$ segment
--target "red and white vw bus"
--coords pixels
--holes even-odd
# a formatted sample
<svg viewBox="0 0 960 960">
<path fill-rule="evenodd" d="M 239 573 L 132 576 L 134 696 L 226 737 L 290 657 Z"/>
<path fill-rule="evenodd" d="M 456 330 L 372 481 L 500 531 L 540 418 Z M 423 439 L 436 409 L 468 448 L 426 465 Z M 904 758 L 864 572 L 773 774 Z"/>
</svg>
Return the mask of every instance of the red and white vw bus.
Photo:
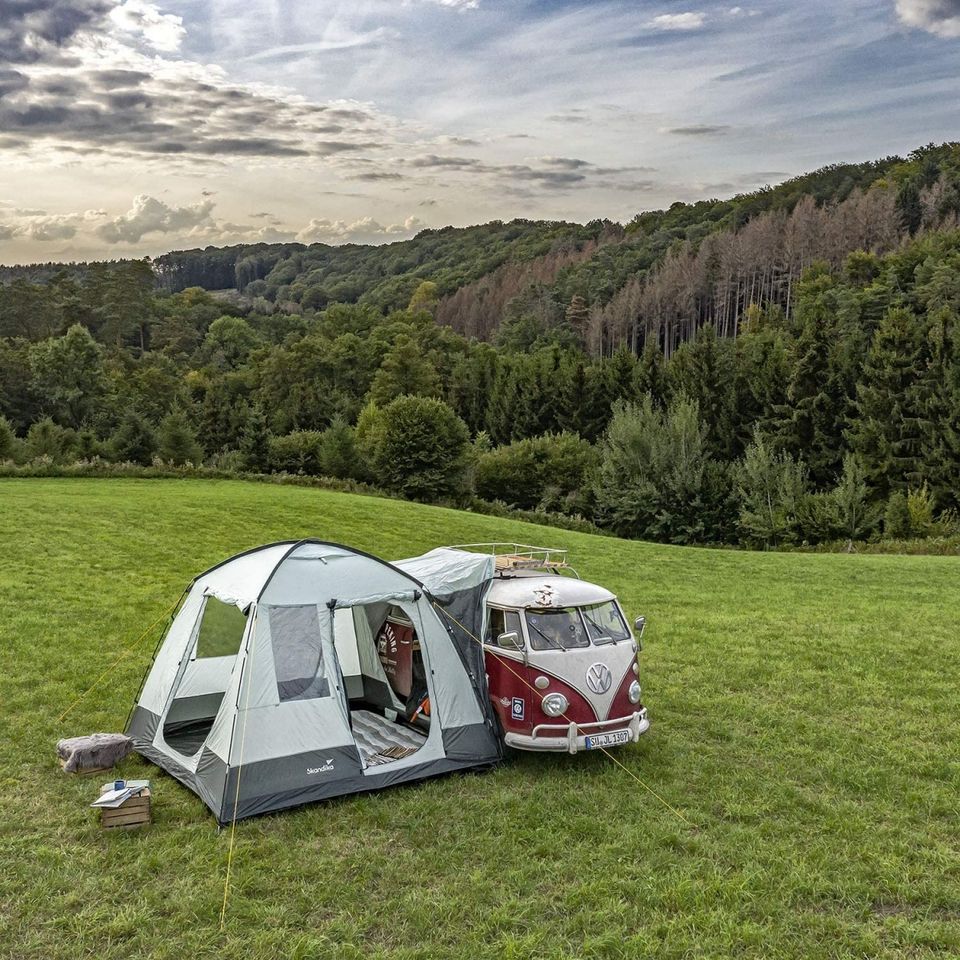
<svg viewBox="0 0 960 960">
<path fill-rule="evenodd" d="M 521 750 L 577 752 L 584 749 L 605 748 L 637 741 L 650 725 L 642 700 L 637 657 L 646 618 L 637 618 L 633 635 L 615 595 L 605 588 L 579 579 L 567 565 L 564 551 L 509 545 L 508 552 L 496 552 L 496 575 L 486 596 L 488 629 L 484 638 L 485 662 L 491 699 L 507 746 Z"/>
</svg>

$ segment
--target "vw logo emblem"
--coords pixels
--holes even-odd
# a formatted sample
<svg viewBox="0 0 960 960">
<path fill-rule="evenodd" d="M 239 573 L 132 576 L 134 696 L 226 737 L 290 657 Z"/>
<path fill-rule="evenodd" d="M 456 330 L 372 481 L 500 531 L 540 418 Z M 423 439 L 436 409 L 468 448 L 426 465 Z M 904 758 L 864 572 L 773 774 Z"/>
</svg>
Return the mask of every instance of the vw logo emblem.
<svg viewBox="0 0 960 960">
<path fill-rule="evenodd" d="M 597 662 L 590 666 L 586 673 L 586 682 L 591 691 L 597 694 L 602 694 L 608 691 L 612 682 L 612 674 L 608 667 L 603 663 Z"/>
</svg>

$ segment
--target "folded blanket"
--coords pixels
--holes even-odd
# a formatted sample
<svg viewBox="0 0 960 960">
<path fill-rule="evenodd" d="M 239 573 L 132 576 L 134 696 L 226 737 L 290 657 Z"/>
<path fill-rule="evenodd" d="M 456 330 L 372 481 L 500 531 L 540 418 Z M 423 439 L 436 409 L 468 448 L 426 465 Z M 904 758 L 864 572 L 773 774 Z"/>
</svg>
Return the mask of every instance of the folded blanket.
<svg viewBox="0 0 960 960">
<path fill-rule="evenodd" d="M 62 739 L 57 743 L 57 753 L 63 764 L 65 772 L 82 772 L 87 770 L 104 769 L 110 768 L 121 760 L 132 750 L 133 743 L 132 739 L 123 734 L 95 733 L 85 736 Z"/>
</svg>

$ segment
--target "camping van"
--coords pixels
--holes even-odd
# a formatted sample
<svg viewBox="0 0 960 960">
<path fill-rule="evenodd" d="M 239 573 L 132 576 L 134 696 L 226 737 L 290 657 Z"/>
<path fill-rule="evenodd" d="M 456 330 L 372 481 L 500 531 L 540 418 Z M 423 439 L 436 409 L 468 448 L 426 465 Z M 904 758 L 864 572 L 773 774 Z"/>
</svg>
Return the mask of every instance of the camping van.
<svg viewBox="0 0 960 960">
<path fill-rule="evenodd" d="M 637 657 L 646 619 L 636 618 L 633 633 L 615 595 L 605 588 L 579 579 L 568 563 L 565 551 L 517 544 L 471 544 L 433 551 L 420 561 L 443 553 L 452 563 L 458 554 L 466 566 L 471 555 L 485 555 L 492 561 L 485 584 L 482 639 L 488 696 L 500 735 L 507 747 L 524 750 L 575 752 L 636 742 L 650 726 L 642 701 Z M 417 560 L 400 562 L 398 566 L 418 569 Z"/>
<path fill-rule="evenodd" d="M 488 767 L 502 759 L 504 747 L 575 752 L 635 741 L 649 727 L 637 677 L 637 648 L 614 594 L 572 576 L 562 553 L 509 544 L 438 549 L 417 558 L 390 563 L 356 549 L 316 539 L 273 543 L 237 555 L 197 576 L 188 586 L 147 671 L 126 725 L 136 749 L 198 794 L 222 823 L 349 793 L 367 791 L 457 770 Z"/>
</svg>

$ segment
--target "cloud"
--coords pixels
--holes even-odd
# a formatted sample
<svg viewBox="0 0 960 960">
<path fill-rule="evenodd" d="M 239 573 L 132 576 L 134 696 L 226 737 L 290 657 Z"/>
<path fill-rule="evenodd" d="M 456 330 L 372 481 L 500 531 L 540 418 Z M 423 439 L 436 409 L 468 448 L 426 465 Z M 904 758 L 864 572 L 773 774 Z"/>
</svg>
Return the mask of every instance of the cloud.
<svg viewBox="0 0 960 960">
<path fill-rule="evenodd" d="M 160 200 L 144 194 L 136 196 L 130 211 L 96 227 L 95 234 L 101 239 L 111 244 L 131 244 L 139 242 L 145 235 L 153 233 L 173 233 L 213 224 L 212 213 L 214 202 L 208 199 L 183 207 L 172 207 Z"/>
<path fill-rule="evenodd" d="M 296 235 L 296 240 L 305 243 L 343 244 L 347 243 L 372 244 L 407 238 L 427 226 L 422 220 L 414 216 L 410 216 L 401 224 L 382 225 L 371 217 L 364 217 L 349 223 L 345 220 L 313 219 Z"/>
<path fill-rule="evenodd" d="M 142 37 L 145 42 L 156 50 L 164 52 L 174 52 L 178 50 L 185 35 L 182 18 L 175 15 L 161 13 L 155 5 L 144 0 L 125 0 L 110 12 L 110 20 L 124 32 Z"/>
<path fill-rule="evenodd" d="M 944 38 L 960 38 L 960 0 L 896 0 L 896 12 L 901 21 L 909 26 L 921 29 Z"/>
<path fill-rule="evenodd" d="M 0 148 L 21 149 L 24 142 L 48 145 L 65 152 L 226 159 L 233 157 L 329 158 L 378 148 L 395 138 L 401 125 L 365 104 L 350 101 L 310 102 L 301 96 L 261 84 L 232 84 L 221 69 L 161 55 L 176 52 L 185 34 L 181 17 L 165 13 L 147 0 L 0 0 L 0 131 L 16 143 L 0 141 Z"/>
<path fill-rule="evenodd" d="M 701 124 L 675 127 L 660 131 L 674 135 L 699 137 L 700 136 L 712 136 L 726 134 L 731 128 L 727 125 L 713 125 Z"/>
<path fill-rule="evenodd" d="M 418 0 L 422 3 L 425 2 L 452 9 L 463 10 L 477 9 L 480 4 L 480 0 Z M 409 4 L 416 0 L 405 0 Z"/>
<path fill-rule="evenodd" d="M 11 211 L 16 220 L 0 225 L 0 239 L 9 240 L 15 238 L 22 238 L 39 242 L 47 242 L 73 239 L 79 231 L 105 216 L 105 212 L 101 210 L 90 210 L 80 213 L 48 214 L 41 210 L 16 208 Z"/>
<path fill-rule="evenodd" d="M 676 31 L 697 30 L 704 26 L 707 16 L 702 12 L 684 12 L 675 14 L 662 14 L 654 17 L 647 25 L 652 28 L 667 31 Z"/>
<path fill-rule="evenodd" d="M 42 60 L 55 61 L 63 59 L 62 48 L 81 32 L 102 23 L 114 5 L 110 0 L 0 0 L 0 62 L 26 64 Z"/>
</svg>

